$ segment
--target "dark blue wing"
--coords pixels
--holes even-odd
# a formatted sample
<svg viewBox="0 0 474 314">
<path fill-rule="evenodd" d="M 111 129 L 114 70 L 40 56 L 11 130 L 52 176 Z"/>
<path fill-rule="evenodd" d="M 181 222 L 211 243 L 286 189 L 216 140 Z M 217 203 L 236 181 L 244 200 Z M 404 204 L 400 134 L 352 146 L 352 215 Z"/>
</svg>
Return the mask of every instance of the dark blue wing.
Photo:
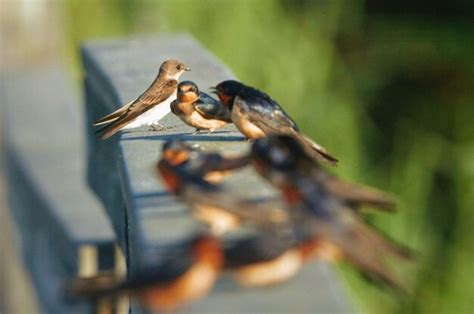
<svg viewBox="0 0 474 314">
<path fill-rule="evenodd" d="M 245 108 L 249 120 L 267 133 L 285 133 L 285 129 L 298 130 L 296 123 L 287 115 L 277 102 L 272 99 L 266 94 L 260 91 L 250 87 L 245 87 L 242 91 L 240 95 L 236 97 L 235 102 L 237 102 L 239 106 Z"/>
<path fill-rule="evenodd" d="M 206 93 L 200 92 L 199 100 L 194 103 L 195 109 L 203 116 L 208 119 L 215 119 L 224 121 L 228 122 L 232 122 L 230 117 L 230 113 L 228 109 L 219 101 L 210 96 Z"/>
</svg>

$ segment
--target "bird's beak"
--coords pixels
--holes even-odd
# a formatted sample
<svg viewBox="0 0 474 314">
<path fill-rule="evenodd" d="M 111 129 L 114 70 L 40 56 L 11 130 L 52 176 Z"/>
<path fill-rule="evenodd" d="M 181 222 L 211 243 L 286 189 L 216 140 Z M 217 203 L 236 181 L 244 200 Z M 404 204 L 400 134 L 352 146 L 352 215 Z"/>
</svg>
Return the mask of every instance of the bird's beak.
<svg viewBox="0 0 474 314">
<path fill-rule="evenodd" d="M 211 88 L 210 86 L 210 92 L 216 94 L 218 94 L 218 89 L 216 87 L 212 86 Z"/>
<path fill-rule="evenodd" d="M 191 71 L 191 70 L 188 66 L 187 68 L 186 66 L 185 71 Z"/>
</svg>

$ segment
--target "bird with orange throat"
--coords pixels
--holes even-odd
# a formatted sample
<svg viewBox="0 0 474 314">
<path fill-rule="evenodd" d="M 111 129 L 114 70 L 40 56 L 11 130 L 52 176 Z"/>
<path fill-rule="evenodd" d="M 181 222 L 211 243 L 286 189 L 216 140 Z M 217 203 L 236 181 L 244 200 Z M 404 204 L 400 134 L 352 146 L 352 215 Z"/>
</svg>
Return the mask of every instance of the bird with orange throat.
<svg viewBox="0 0 474 314">
<path fill-rule="evenodd" d="M 178 166 L 185 169 L 189 173 L 198 176 L 211 183 L 219 183 L 227 176 L 231 174 L 236 170 L 246 166 L 250 164 L 250 156 L 247 154 L 233 155 L 235 156 L 221 154 L 216 152 L 206 152 L 195 147 L 190 146 L 179 138 L 175 137 L 165 142 L 162 149 L 163 158 L 169 161 L 172 166 Z"/>
<path fill-rule="evenodd" d="M 210 133 L 232 122 L 229 110 L 219 101 L 213 98 L 200 90 L 194 82 L 188 81 L 184 81 L 179 84 L 177 90 L 177 99 L 171 103 L 171 111 L 185 123 L 195 128 L 196 129 L 196 133 L 202 130 L 208 131 Z"/>
<path fill-rule="evenodd" d="M 222 103 L 230 110 L 232 120 L 241 133 L 245 135 L 248 139 L 258 139 L 273 134 L 291 136 L 303 146 L 307 154 L 318 160 L 327 162 L 331 164 L 335 164 L 339 161 L 325 150 L 326 149 L 313 141 L 302 133 L 296 124 L 281 107 L 278 103 L 265 93 L 259 90 L 234 80 L 226 80 L 213 87 L 213 92 L 216 93 Z"/>
<path fill-rule="evenodd" d="M 181 153 L 167 153 L 172 145 L 173 139 L 163 145 L 163 152 L 160 159 L 157 164 L 157 170 L 158 176 L 163 182 L 167 190 L 190 208 L 194 217 L 208 225 L 215 235 L 220 235 L 238 229 L 242 222 L 247 221 L 251 221 L 256 224 L 266 225 L 285 221 L 286 217 L 286 213 L 284 209 L 255 202 L 243 198 L 221 184 L 215 184 L 205 179 L 205 172 L 195 171 L 194 172 L 182 164 L 185 154 Z"/>
<path fill-rule="evenodd" d="M 294 220 L 305 221 L 306 225 L 310 228 L 319 247 L 314 253 L 330 260 L 336 260 L 343 259 L 355 265 L 358 269 L 372 277 L 393 287 L 403 287 L 402 281 L 392 272 L 387 263 L 388 258 L 394 258 L 400 260 L 410 260 L 412 256 L 411 251 L 396 244 L 363 222 L 358 213 L 353 207 L 360 203 L 391 204 L 392 200 L 384 194 L 378 195 L 375 191 L 372 195 L 358 186 L 351 192 L 344 191 L 336 192 L 332 184 L 326 184 L 327 176 L 321 175 L 321 171 L 297 140 L 287 136 L 271 136 L 254 141 L 252 148 L 252 161 L 258 173 L 281 191 L 289 207 L 290 214 Z"/>
</svg>

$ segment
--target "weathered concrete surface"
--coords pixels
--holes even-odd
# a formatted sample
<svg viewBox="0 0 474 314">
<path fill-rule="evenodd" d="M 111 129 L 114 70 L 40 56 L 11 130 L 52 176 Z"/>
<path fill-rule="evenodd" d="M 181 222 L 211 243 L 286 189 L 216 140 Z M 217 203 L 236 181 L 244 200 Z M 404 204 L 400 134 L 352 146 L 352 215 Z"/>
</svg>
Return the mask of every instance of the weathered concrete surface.
<svg viewBox="0 0 474 314">
<path fill-rule="evenodd" d="M 125 132 L 106 141 L 100 141 L 93 133 L 92 122 L 138 96 L 156 76 L 159 65 L 166 59 L 173 58 L 181 60 L 191 67 L 191 72 L 183 74 L 182 80 L 193 80 L 203 90 L 225 79 L 233 78 L 232 73 L 190 37 L 183 35 L 170 35 L 153 38 L 114 40 L 87 43 L 82 49 L 85 77 L 89 166 L 88 164 L 88 181 L 106 207 L 122 246 L 128 255 L 129 270 L 132 274 L 141 265 L 147 263 L 175 247 L 192 233 L 198 226 L 184 206 L 175 202 L 165 191 L 155 172 L 155 164 L 159 156 L 163 141 L 174 136 L 181 136 L 204 149 L 231 152 L 242 152 L 249 149 L 248 144 L 242 141 L 243 137 L 231 126 L 209 135 L 191 135 L 193 129 L 184 125 L 170 113 L 161 122 L 166 126 L 178 126 L 167 131 L 153 132 L 142 129 Z M 292 313 L 338 313 L 351 311 L 337 277 L 327 265 L 315 262 L 309 265 L 293 280 L 286 284 L 266 289 L 236 290 L 224 277 L 210 296 L 185 311 L 200 313 L 240 313 L 247 312 L 264 313 L 269 312 Z M 229 184 L 238 187 L 236 191 L 247 196 L 268 196 L 276 193 L 248 169 L 235 177 Z"/>
<path fill-rule="evenodd" d="M 32 277 L 42 311 L 46 313 L 83 313 L 92 311 L 91 306 L 85 303 L 67 304 L 63 301 L 62 286 L 65 278 L 76 275 L 79 267 L 78 252 L 83 245 L 91 245 L 97 248 L 98 256 L 96 262 L 98 268 L 108 269 L 113 266 L 113 246 L 115 238 L 111 225 L 98 201 L 86 187 L 84 177 L 83 132 L 78 98 L 63 70 L 56 67 L 47 67 L 14 74 L 2 80 L 4 150 L 4 162 L 9 205 L 21 237 L 21 248 L 24 261 Z"/>
</svg>

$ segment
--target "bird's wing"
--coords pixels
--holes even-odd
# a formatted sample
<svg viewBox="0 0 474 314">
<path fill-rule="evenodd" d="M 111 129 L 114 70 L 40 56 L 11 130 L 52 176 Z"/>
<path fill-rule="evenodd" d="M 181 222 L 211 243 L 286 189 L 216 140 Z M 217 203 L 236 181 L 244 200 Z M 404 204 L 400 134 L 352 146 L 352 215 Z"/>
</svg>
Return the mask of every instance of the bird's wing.
<svg viewBox="0 0 474 314">
<path fill-rule="evenodd" d="M 328 176 L 323 182 L 324 185 L 327 191 L 333 195 L 351 204 L 358 205 L 368 205 L 389 211 L 395 211 L 396 198 L 391 195 L 370 187 L 343 181 L 334 176 Z"/>
<path fill-rule="evenodd" d="M 334 165 L 338 163 L 338 159 L 333 156 L 329 153 L 328 153 L 326 149 L 305 135 L 298 131 L 293 129 L 288 134 L 298 141 L 302 146 L 307 154 L 314 159 L 327 162 Z"/>
<path fill-rule="evenodd" d="M 97 126 L 109 123 L 115 120 L 116 120 L 129 109 L 129 107 L 137 100 L 134 100 L 123 106 L 117 110 L 110 114 L 96 121 L 93 125 L 93 126 Z"/>
<path fill-rule="evenodd" d="M 268 134 L 276 134 L 274 133 L 283 134 L 288 133 L 293 129 L 297 129 L 295 122 L 289 117 L 277 103 L 270 99 L 256 96 L 254 97 L 243 95 L 235 97 L 234 106 L 242 108 L 241 112 L 248 118 L 250 122 L 254 124 Z"/>
<path fill-rule="evenodd" d="M 203 175 L 213 171 L 227 171 L 241 168 L 249 164 L 251 160 L 249 155 L 236 156 L 234 157 L 228 156 L 224 156 L 218 153 L 211 153 L 205 154 L 201 153 L 196 159 L 192 161 L 190 167 L 193 172 Z"/>
<path fill-rule="evenodd" d="M 194 103 L 194 107 L 196 111 L 204 117 L 208 119 L 216 119 L 228 122 L 232 122 L 229 111 L 221 102 L 217 100 L 205 93 L 201 92 L 199 96 L 199 100 Z"/>
<path fill-rule="evenodd" d="M 407 249 L 396 244 L 380 233 L 365 224 L 353 210 L 345 206 L 339 201 L 314 184 L 313 186 L 306 181 L 301 181 L 298 189 L 303 201 L 295 208 L 291 208 L 295 211 L 303 211 L 307 213 L 308 219 L 311 219 L 312 227 L 316 236 L 335 245 L 341 250 L 344 257 L 363 271 L 395 287 L 402 285 L 399 280 L 391 271 L 387 265 L 386 260 L 388 256 L 400 260 L 406 260 L 411 258 L 411 252 Z"/>
<path fill-rule="evenodd" d="M 246 221 L 262 226 L 278 224 L 286 222 L 288 218 L 286 210 L 273 206 L 267 206 L 263 203 L 252 202 L 251 200 L 240 199 L 234 195 L 229 191 L 222 189 L 214 185 L 212 190 L 194 184 L 192 185 L 188 185 L 183 191 L 182 197 L 192 208 L 211 208 L 225 211 Z"/>
<path fill-rule="evenodd" d="M 285 230 L 280 230 L 259 231 L 256 235 L 247 236 L 241 239 L 237 239 L 227 244 L 224 250 L 226 267 L 233 268 L 255 263 L 268 261 L 276 258 L 284 253 L 288 250 L 296 246 L 298 242 L 295 236 Z"/>
<path fill-rule="evenodd" d="M 134 120 L 142 114 L 157 105 L 158 105 L 172 95 L 177 86 L 178 82 L 175 80 L 166 80 L 168 81 L 157 82 L 157 84 L 152 86 L 144 93 L 127 107 L 127 109 L 122 112 L 121 115 L 110 123 L 98 130 L 97 133 L 100 133 L 100 138 L 104 140 L 112 136 L 122 128 Z"/>
</svg>

